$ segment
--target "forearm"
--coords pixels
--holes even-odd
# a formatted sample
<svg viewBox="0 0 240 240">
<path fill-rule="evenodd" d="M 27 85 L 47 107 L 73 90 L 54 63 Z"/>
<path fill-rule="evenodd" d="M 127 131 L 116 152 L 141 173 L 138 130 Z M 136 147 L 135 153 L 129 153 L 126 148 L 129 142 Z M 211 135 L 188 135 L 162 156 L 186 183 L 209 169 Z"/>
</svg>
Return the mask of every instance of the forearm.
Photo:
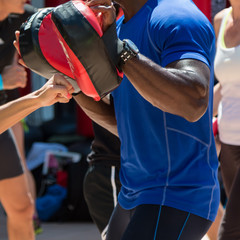
<svg viewBox="0 0 240 240">
<path fill-rule="evenodd" d="M 82 93 L 81 93 L 74 97 L 75 100 L 82 109 L 88 116 L 90 118 L 101 126 L 105 128 L 112 133 L 117 136 L 118 136 L 117 125 L 113 104 L 108 104 L 103 101 L 102 100 L 97 102 L 95 101 L 91 98 L 87 96 Z"/>
<path fill-rule="evenodd" d="M 0 106 L 0 133 L 4 132 L 6 130 L 11 127 L 29 114 L 31 113 L 40 107 L 36 100 L 36 96 L 34 94 L 30 94 L 28 95 L 10 102 Z"/>
<path fill-rule="evenodd" d="M 139 93 L 154 106 L 164 111 L 181 116 L 190 121 L 196 121 L 203 115 L 206 110 L 208 102 L 208 82 L 203 80 L 196 71 L 199 67 L 199 66 L 187 69 L 194 63 L 188 64 L 187 59 L 182 67 L 180 60 L 179 63 L 174 63 L 166 68 L 161 67 L 142 55 L 139 55 L 139 58 L 134 58 L 128 61 L 126 65 L 123 66 L 123 70 L 127 77 Z M 208 74 L 208 70 L 204 69 L 206 71 L 206 75 Z M 198 65 L 198 61 L 195 61 Z M 208 76 L 205 77 L 208 79 Z"/>
</svg>

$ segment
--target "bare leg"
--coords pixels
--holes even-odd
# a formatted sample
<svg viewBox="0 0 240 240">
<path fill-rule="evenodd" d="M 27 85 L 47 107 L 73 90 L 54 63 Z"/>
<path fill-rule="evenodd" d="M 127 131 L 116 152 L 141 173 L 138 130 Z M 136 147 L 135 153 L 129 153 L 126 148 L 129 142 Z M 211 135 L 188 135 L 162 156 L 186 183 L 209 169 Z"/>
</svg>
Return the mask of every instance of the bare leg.
<svg viewBox="0 0 240 240">
<path fill-rule="evenodd" d="M 24 139 L 24 132 L 23 127 L 21 122 L 18 123 L 12 127 L 12 128 L 16 142 L 24 170 L 25 174 L 26 172 L 27 181 L 29 188 L 31 194 L 35 203 L 36 195 L 36 188 L 35 181 L 32 174 L 31 173 L 28 169 L 27 167 L 25 154 Z M 35 213 L 36 215 L 36 210 Z"/>
<path fill-rule="evenodd" d="M 3 180 L 0 181 L 0 191 L 1 201 L 4 208 L 7 214 L 8 218 L 7 223 L 9 240 L 34 240 L 35 237 L 32 218 L 34 210 L 33 199 L 32 201 L 31 195 L 28 190 L 25 173 L 20 176 Z"/>
<path fill-rule="evenodd" d="M 207 233 L 207 235 L 209 239 L 210 240 L 217 240 L 218 238 L 218 234 L 220 226 L 224 212 L 224 209 L 221 203 L 219 206 L 219 207 L 217 215 L 215 220 L 211 226 Z"/>
<path fill-rule="evenodd" d="M 215 220 L 211 226 L 207 233 L 207 236 L 209 240 L 217 240 L 218 238 L 218 234 L 221 223 L 224 213 L 224 209 L 221 203 L 220 203 L 217 215 Z M 215 137 L 215 141 L 217 153 L 218 157 L 221 149 L 221 143 L 220 143 L 218 135 Z"/>
</svg>

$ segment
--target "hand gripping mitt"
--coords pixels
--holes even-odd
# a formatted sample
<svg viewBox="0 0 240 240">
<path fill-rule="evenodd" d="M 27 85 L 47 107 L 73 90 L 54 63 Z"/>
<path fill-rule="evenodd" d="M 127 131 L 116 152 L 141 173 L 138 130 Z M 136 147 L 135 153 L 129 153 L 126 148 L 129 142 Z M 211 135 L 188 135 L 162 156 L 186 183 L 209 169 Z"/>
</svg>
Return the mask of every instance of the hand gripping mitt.
<svg viewBox="0 0 240 240">
<path fill-rule="evenodd" d="M 84 4 L 82 0 L 73 0 L 54 8 L 48 8 L 41 10 L 33 15 L 21 26 L 19 40 L 19 47 L 21 56 L 24 62 L 30 69 L 44 77 L 49 78 L 55 73 L 59 72 L 67 76 L 67 80 L 70 80 L 74 87 L 79 87 L 84 94 L 93 98 L 97 101 L 117 87 L 121 84 L 122 75 L 116 68 L 109 55 L 102 38 L 103 34 L 102 30 L 97 18 L 90 8 Z"/>
</svg>

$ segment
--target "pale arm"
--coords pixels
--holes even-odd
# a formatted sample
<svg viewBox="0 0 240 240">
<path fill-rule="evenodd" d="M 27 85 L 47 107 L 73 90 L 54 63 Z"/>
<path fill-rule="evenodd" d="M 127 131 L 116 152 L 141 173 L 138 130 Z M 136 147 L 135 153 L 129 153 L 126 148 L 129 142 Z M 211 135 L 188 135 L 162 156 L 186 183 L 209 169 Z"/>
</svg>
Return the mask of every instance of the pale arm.
<svg viewBox="0 0 240 240">
<path fill-rule="evenodd" d="M 0 134 L 34 111 L 41 107 L 49 106 L 57 102 L 66 103 L 73 97 L 71 95 L 73 91 L 72 85 L 65 80 L 63 76 L 53 76 L 43 87 L 36 91 L 25 96 L 0 106 Z"/>
</svg>

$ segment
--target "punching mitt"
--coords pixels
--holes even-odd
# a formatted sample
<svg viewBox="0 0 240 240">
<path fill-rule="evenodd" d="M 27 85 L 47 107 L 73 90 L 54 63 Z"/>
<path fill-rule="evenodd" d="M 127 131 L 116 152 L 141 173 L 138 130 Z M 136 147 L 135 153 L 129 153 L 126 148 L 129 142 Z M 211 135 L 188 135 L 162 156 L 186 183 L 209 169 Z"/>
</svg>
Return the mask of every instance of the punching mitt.
<svg viewBox="0 0 240 240">
<path fill-rule="evenodd" d="M 35 13 L 22 25 L 20 29 L 19 44 L 19 48 L 20 54 L 25 64 L 34 72 L 44 77 L 49 79 L 52 75 L 56 73 L 60 73 L 64 74 L 66 78 L 73 86 L 75 90 L 75 93 L 79 92 L 80 90 L 77 83 L 74 79 L 74 77 L 69 66 L 67 59 L 59 42 L 55 33 L 51 19 L 51 15 L 53 8 L 46 8 Z"/>
<path fill-rule="evenodd" d="M 122 75 L 117 69 L 110 56 L 102 38 L 103 34 L 102 30 L 97 18 L 90 8 L 85 5 L 83 1 L 79 0 L 73 0 L 54 8 L 44 9 L 34 14 L 21 26 L 19 40 L 19 47 L 21 56 L 26 65 L 35 72 L 47 78 L 51 77 L 54 73 L 59 72 L 74 80 L 83 93 L 97 100 L 99 100 L 114 89 L 119 86 L 122 79 Z"/>
</svg>

